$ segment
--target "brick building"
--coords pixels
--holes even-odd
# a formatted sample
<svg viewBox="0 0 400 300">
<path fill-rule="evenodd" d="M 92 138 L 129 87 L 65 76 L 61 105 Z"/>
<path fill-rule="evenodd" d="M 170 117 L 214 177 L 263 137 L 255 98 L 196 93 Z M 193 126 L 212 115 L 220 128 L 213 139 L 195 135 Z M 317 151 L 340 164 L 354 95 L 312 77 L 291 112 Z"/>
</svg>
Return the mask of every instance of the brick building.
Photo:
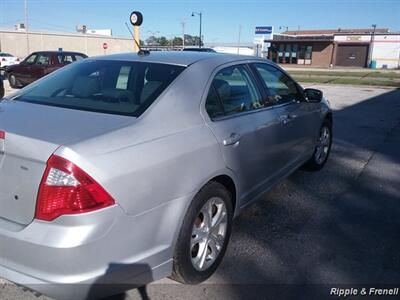
<svg viewBox="0 0 400 300">
<path fill-rule="evenodd" d="M 268 58 L 280 64 L 290 64 L 323 67 L 333 66 L 368 67 L 371 61 L 376 62 L 376 68 L 400 68 L 400 33 L 391 33 L 388 29 L 380 28 L 374 29 L 348 29 L 326 30 L 311 30 L 289 31 L 274 35 L 272 40 L 266 40 L 265 42 L 271 43 L 268 53 Z"/>
</svg>

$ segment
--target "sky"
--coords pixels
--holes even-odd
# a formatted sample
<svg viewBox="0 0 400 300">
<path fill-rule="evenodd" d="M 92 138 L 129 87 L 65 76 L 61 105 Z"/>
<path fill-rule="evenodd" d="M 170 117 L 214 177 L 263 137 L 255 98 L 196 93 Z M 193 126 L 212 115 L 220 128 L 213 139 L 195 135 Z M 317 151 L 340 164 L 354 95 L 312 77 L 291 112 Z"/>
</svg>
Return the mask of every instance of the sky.
<svg viewBox="0 0 400 300">
<path fill-rule="evenodd" d="M 130 13 L 134 10 L 142 12 L 144 19 L 141 29 L 141 39 L 145 39 L 154 33 L 168 37 L 182 35 L 182 22 L 186 22 L 185 33 L 198 36 L 199 28 L 199 16 L 191 17 L 192 11 L 203 12 L 203 33 L 204 41 L 213 43 L 222 42 L 238 42 L 240 27 L 241 29 L 241 42 L 253 42 L 255 26 L 274 26 L 274 32 L 285 31 L 279 27 L 289 27 L 289 30 L 306 29 L 365 28 L 370 28 L 372 24 L 376 24 L 380 28 L 388 28 L 392 31 L 400 31 L 400 0 L 307 0 L 299 1 L 281 0 L 277 1 L 237 0 L 219 0 L 157 1 L 85 0 L 81 1 L 73 0 L 27 0 L 28 6 L 29 29 L 68 32 L 74 32 L 77 24 L 87 24 L 89 29 L 100 29 L 111 28 L 115 36 L 129 36 L 129 32 L 125 25 L 129 20 Z M 24 21 L 24 0 L 0 0 L 0 28 L 11 28 L 14 24 Z"/>
</svg>

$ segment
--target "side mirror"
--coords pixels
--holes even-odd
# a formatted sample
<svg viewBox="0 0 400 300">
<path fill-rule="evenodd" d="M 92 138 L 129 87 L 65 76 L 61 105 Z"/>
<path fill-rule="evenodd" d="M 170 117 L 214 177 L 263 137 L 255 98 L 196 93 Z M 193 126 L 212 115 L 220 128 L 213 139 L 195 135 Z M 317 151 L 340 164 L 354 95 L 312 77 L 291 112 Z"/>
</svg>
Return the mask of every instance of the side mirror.
<svg viewBox="0 0 400 300">
<path fill-rule="evenodd" d="M 317 103 L 322 101 L 323 97 L 323 93 L 321 90 L 309 88 L 305 88 L 307 89 L 304 89 L 304 96 L 307 102 Z"/>
</svg>

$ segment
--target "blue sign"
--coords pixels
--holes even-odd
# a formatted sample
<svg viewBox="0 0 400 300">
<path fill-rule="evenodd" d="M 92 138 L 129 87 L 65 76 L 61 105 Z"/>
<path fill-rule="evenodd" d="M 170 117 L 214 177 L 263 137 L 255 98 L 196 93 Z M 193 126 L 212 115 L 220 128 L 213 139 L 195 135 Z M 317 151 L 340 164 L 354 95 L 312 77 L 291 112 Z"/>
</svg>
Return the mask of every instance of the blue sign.
<svg viewBox="0 0 400 300">
<path fill-rule="evenodd" d="M 255 34 L 271 34 L 273 29 L 273 27 L 271 26 L 257 26 L 255 29 Z"/>
</svg>

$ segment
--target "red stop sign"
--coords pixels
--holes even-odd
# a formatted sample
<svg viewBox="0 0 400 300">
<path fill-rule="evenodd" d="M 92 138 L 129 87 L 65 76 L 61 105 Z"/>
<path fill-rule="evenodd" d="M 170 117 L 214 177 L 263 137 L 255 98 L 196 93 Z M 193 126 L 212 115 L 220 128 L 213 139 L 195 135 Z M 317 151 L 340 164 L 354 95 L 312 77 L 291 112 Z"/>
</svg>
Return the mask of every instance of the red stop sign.
<svg viewBox="0 0 400 300">
<path fill-rule="evenodd" d="M 105 41 L 103 44 L 103 48 L 105 51 L 108 47 L 108 45 Z"/>
</svg>

